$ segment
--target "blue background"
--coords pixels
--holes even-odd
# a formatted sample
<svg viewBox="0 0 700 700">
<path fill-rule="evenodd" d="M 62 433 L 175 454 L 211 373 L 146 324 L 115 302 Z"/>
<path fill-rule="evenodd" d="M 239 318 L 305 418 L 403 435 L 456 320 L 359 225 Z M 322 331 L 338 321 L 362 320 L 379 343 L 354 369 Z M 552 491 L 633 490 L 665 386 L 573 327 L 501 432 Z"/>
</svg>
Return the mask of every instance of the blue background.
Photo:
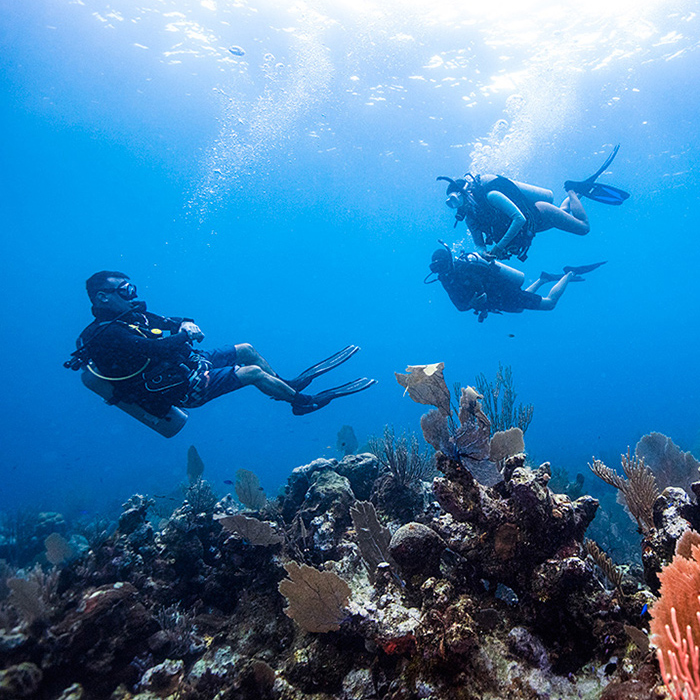
<svg viewBox="0 0 700 700">
<path fill-rule="evenodd" d="M 239 467 L 254 470 L 270 493 L 279 488 L 292 468 L 320 456 L 336 456 L 335 437 L 342 424 L 352 424 L 361 444 L 386 424 L 418 431 L 422 409 L 403 395 L 392 374 L 408 365 L 445 361 L 448 382 L 472 383 L 479 372 L 494 376 L 499 361 L 512 366 L 520 400 L 536 405 L 526 443 L 532 458 L 581 472 L 593 454 L 617 467 L 617 455 L 651 429 L 664 432 L 685 449 L 697 448 L 700 423 L 698 230 L 700 23 L 689 2 L 558 4 L 543 2 L 470 9 L 402 3 L 179 2 L 160 0 L 150 9 L 136 3 L 56 0 L 0 1 L 0 123 L 3 320 L 0 505 L 95 511 L 137 492 L 165 493 L 184 480 L 187 446 L 196 445 L 206 465 L 206 475 L 222 493 Z M 300 419 L 250 388 L 193 411 L 184 432 L 168 442 L 84 390 L 77 375 L 60 367 L 91 318 L 83 280 L 100 268 L 128 273 L 153 312 L 194 317 L 206 334 L 205 347 L 249 341 L 286 377 L 352 342 L 363 352 L 315 386 L 323 387 L 365 375 L 380 380 L 373 389 Z M 489 317 L 484 324 L 456 311 L 439 285 L 422 285 L 437 238 L 459 243 L 467 230 L 454 228 L 437 175 L 461 176 L 467 170 L 498 173 L 552 188 L 559 199 L 564 179 L 585 179 L 618 141 L 622 150 L 603 180 L 634 193 L 621 209 L 586 202 L 593 230 L 585 238 L 554 231 L 539 234 L 524 268 L 528 281 L 568 264 L 609 261 L 583 284 L 571 285 L 554 312 Z M 234 44 L 245 49 L 242 58 L 227 51 Z"/>
</svg>

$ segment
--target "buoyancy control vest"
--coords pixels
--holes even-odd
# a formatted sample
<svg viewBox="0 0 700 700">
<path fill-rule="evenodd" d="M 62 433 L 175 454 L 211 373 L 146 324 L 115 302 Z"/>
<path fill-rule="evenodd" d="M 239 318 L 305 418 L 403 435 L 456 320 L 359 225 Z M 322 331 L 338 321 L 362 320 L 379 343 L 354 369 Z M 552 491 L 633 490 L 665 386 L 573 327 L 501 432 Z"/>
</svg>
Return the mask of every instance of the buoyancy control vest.
<svg viewBox="0 0 700 700">
<path fill-rule="evenodd" d="M 137 404 L 157 416 L 164 416 L 173 404 L 178 403 L 187 392 L 189 376 L 198 364 L 190 361 L 191 348 L 186 344 L 174 349 L 166 356 L 152 357 L 135 343 L 133 349 L 129 348 L 129 338 L 157 341 L 163 338 L 163 330 L 175 332 L 181 323 L 181 319 L 169 319 L 149 313 L 134 313 L 127 318 L 102 321 L 96 320 L 82 332 L 78 340 L 78 350 L 84 361 L 83 368 L 97 378 L 110 383 L 113 389 L 111 403 L 119 402 Z M 112 347 L 109 342 L 111 336 L 116 333 L 121 338 L 118 347 Z"/>
<path fill-rule="evenodd" d="M 523 194 L 514 182 L 502 176 L 497 176 L 487 184 L 482 184 L 481 177 L 476 175 L 467 186 L 467 194 L 471 195 L 472 205 L 466 207 L 465 217 L 468 229 L 480 231 L 483 235 L 485 243 L 490 245 L 499 241 L 506 232 L 511 223 L 511 219 L 508 215 L 494 207 L 487 200 L 488 193 L 494 191 L 500 192 L 513 202 L 525 217 L 525 223 L 521 229 L 508 246 L 508 252 L 514 255 L 519 259 L 524 261 L 535 234 L 539 215 L 538 211 Z"/>
</svg>

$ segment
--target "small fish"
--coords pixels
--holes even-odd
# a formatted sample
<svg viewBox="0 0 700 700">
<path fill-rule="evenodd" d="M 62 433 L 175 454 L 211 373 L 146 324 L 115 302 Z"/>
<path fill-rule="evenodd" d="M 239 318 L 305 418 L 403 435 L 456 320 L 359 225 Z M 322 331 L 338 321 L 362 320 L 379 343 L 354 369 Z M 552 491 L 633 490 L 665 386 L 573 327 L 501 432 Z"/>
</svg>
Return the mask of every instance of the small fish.
<svg viewBox="0 0 700 700">
<path fill-rule="evenodd" d="M 516 335 L 511 333 L 509 334 L 508 335 L 509 338 L 514 338 L 515 336 Z"/>
<path fill-rule="evenodd" d="M 245 55 L 245 51 L 242 47 L 238 46 L 233 46 L 229 48 L 229 51 L 232 55 L 241 57 Z"/>
<path fill-rule="evenodd" d="M 225 484 L 230 485 L 234 485 L 234 481 L 227 479 L 222 482 Z"/>
<path fill-rule="evenodd" d="M 640 616 L 644 616 L 647 612 L 648 608 L 648 605 L 645 603 L 640 614 Z"/>
</svg>

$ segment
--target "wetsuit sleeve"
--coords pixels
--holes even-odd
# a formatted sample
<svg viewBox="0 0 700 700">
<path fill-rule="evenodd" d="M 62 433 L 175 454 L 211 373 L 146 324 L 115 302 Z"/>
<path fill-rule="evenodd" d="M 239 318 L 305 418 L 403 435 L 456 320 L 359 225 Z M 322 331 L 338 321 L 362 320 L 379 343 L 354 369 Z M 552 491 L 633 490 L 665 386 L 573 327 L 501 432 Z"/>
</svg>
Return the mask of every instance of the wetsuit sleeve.
<svg viewBox="0 0 700 700">
<path fill-rule="evenodd" d="M 129 357 L 137 356 L 146 357 L 154 361 L 170 360 L 179 362 L 188 356 L 191 349 L 187 332 L 179 332 L 167 337 L 154 339 L 141 337 L 135 332 L 121 324 L 114 324 L 101 334 L 97 342 L 103 350 L 109 350 L 111 354 Z"/>
</svg>

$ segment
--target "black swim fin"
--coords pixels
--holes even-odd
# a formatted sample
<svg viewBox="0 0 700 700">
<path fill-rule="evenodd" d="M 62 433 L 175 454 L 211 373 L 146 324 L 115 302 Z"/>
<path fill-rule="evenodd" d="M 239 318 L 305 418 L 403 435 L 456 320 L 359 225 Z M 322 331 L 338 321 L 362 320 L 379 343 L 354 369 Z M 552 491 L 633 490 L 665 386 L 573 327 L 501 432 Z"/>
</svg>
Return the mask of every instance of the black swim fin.
<svg viewBox="0 0 700 700">
<path fill-rule="evenodd" d="M 583 281 L 582 275 L 590 272 L 596 269 L 606 263 L 608 261 L 603 261 L 601 262 L 595 263 L 587 265 L 577 266 L 568 266 L 564 267 L 564 273 L 568 273 L 570 272 L 574 274 L 572 281 Z"/>
<path fill-rule="evenodd" d="M 350 345 L 340 351 L 308 368 L 295 378 L 290 380 L 284 380 L 286 384 L 297 391 L 302 391 L 317 377 L 322 375 L 349 360 L 354 354 L 360 350 L 360 346 Z"/>
<path fill-rule="evenodd" d="M 617 144 L 611 153 L 600 168 L 591 176 L 583 181 L 565 181 L 564 186 L 565 190 L 576 192 L 579 196 L 583 196 L 598 202 L 606 204 L 619 206 L 630 197 L 630 194 L 621 189 L 606 185 L 596 183 L 597 178 L 611 165 L 619 150 L 621 144 Z"/>
<path fill-rule="evenodd" d="M 323 391 L 313 395 L 306 395 L 302 394 L 298 395 L 292 404 L 292 411 L 294 415 L 304 415 L 313 412 L 322 408 L 329 404 L 334 399 L 360 392 L 377 383 L 376 379 L 361 378 L 342 385 Z"/>
</svg>

